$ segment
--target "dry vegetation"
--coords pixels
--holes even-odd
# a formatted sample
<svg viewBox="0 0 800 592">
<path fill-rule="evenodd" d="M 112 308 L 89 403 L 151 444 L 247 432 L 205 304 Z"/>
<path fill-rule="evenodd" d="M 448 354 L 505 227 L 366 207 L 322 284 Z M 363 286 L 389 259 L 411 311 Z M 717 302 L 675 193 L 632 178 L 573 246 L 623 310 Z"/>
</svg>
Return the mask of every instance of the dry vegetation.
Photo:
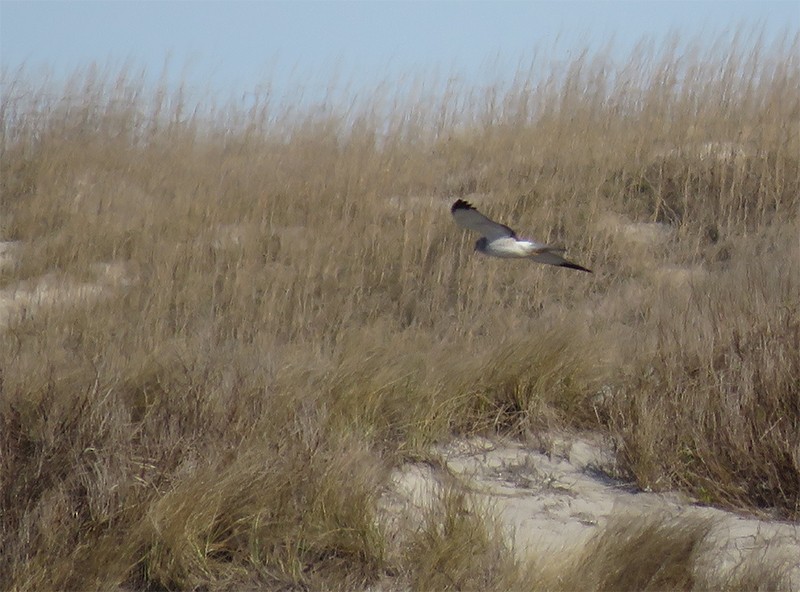
<svg viewBox="0 0 800 592">
<path fill-rule="evenodd" d="M 615 65 L 604 55 L 584 54 L 565 66 L 536 64 L 510 84 L 476 91 L 451 83 L 433 93 L 412 85 L 399 95 L 378 91 L 368 100 L 297 108 L 259 95 L 247 106 L 195 110 L 178 92 L 150 95 L 137 77 L 88 69 L 60 87 L 13 72 L 3 72 L 0 239 L 19 241 L 16 264 L 0 267 L 0 287 L 8 293 L 42 281 L 67 295 L 69 286 L 100 285 L 88 304 L 64 298 L 13 310 L 0 334 L 0 580 L 18 591 L 56 589 L 411 588 L 418 589 L 651 589 L 703 587 L 686 567 L 704 524 L 612 524 L 587 559 L 567 558 L 556 566 L 519 565 L 494 526 L 460 494 L 445 490 L 420 529 L 390 538 L 377 510 L 392 466 L 428 456 L 430 444 L 459 434 L 497 431 L 525 436 L 553 426 L 600 429 L 615 443 L 623 469 L 644 488 L 687 490 L 705 503 L 797 520 L 800 510 L 800 39 L 769 46 L 739 35 L 706 52 L 683 44 L 638 48 L 627 64 Z M 484 210 L 550 241 L 569 245 L 572 258 L 596 270 L 594 275 L 473 256 L 472 241 L 449 220 L 448 203 L 465 195 Z M 779 582 L 747 573 L 731 584 L 731 590 Z M 629 561 L 637 553 L 659 561 Z"/>
</svg>

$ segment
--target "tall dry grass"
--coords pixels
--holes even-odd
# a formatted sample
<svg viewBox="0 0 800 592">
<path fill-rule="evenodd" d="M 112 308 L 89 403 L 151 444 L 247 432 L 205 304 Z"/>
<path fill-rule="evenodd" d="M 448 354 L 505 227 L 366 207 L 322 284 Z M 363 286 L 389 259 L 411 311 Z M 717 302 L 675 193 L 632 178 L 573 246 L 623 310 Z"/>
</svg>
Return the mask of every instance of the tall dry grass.
<svg viewBox="0 0 800 592">
<path fill-rule="evenodd" d="M 150 589 L 231 588 L 250 586 L 353 589 L 391 580 L 419 587 L 522 587 L 525 576 L 487 530 L 465 518 L 458 498 L 447 498 L 406 547 L 392 550 L 376 508 L 392 465 L 426 456 L 429 444 L 466 432 L 501 430 L 523 435 L 547 427 L 569 425 L 604 430 L 617 444 L 622 466 L 646 488 L 686 488 L 708 503 L 795 518 L 800 514 L 800 390 L 798 210 L 800 190 L 800 42 L 796 36 L 772 47 L 739 34 L 707 51 L 691 44 L 638 47 L 626 64 L 585 52 L 565 66 L 536 64 L 510 84 L 481 91 L 449 83 L 441 94 L 376 92 L 372 100 L 296 108 L 259 95 L 248 106 L 196 109 L 181 92 L 149 94 L 140 79 L 125 72 L 81 71 L 63 86 L 37 82 L 23 73 L 3 72 L 0 231 L 3 239 L 20 241 L 18 261 L 0 272 L 5 295 L 45 279 L 63 297 L 16 311 L 0 333 L 1 580 L 18 590 L 124 587 Z M 474 257 L 471 241 L 448 218 L 453 197 L 468 197 L 483 209 L 548 241 L 566 243 L 575 259 L 597 271 L 594 276 Z M 70 301 L 65 286 L 98 283 L 104 290 L 89 303 Z"/>
</svg>

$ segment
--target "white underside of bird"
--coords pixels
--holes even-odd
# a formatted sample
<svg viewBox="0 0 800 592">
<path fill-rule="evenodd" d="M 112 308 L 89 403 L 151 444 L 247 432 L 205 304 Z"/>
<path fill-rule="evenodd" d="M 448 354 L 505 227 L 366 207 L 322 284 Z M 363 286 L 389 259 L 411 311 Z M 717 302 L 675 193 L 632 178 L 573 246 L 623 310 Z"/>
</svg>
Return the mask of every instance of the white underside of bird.
<svg viewBox="0 0 800 592">
<path fill-rule="evenodd" d="M 457 224 L 465 228 L 479 233 L 483 236 L 476 242 L 475 249 L 488 256 L 503 258 L 525 258 L 540 263 L 575 269 L 591 273 L 591 270 L 565 259 L 562 255 L 565 249 L 544 244 L 531 240 L 519 238 L 513 230 L 507 226 L 495 222 L 482 214 L 469 203 L 459 199 L 452 205 L 451 212 Z"/>
</svg>

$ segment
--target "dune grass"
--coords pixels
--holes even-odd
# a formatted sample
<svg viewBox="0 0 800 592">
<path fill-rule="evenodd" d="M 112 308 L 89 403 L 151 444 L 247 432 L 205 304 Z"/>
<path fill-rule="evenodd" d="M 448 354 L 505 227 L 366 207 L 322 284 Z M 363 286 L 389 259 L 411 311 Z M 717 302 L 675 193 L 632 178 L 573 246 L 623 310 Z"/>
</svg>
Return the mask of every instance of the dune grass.
<svg viewBox="0 0 800 592">
<path fill-rule="evenodd" d="M 608 522 L 597 531 L 583 549 L 565 557 L 558 556 L 522 569 L 517 569 L 516 573 L 527 586 L 518 589 L 577 590 L 598 591 L 682 590 L 790 590 L 784 575 L 792 566 L 776 558 L 773 563 L 745 560 L 730 572 L 722 574 L 698 569 L 698 558 L 713 526 L 713 520 L 687 516 L 629 515 L 622 513 L 611 517 Z"/>
<path fill-rule="evenodd" d="M 442 94 L 376 92 L 373 101 L 293 107 L 259 95 L 251 105 L 196 110 L 180 92 L 148 94 L 141 80 L 124 72 L 80 71 L 62 87 L 3 72 L 0 239 L 19 241 L 15 264 L 0 267 L 0 285 L 6 298 L 45 281 L 56 296 L 13 308 L 0 330 L 0 579 L 16 590 L 122 587 L 126 589 L 265 588 L 351 589 L 392 582 L 417 588 L 523 588 L 536 579 L 511 559 L 499 536 L 455 493 L 445 494 L 418 532 L 407 533 L 402 548 L 392 548 L 376 509 L 392 467 L 427 455 L 430 444 L 461 434 L 499 431 L 522 436 L 559 425 L 600 430 L 616 443 L 622 469 L 649 489 L 683 488 L 705 503 L 797 520 L 800 515 L 800 320 L 797 296 L 800 292 L 800 42 L 796 36 L 773 46 L 735 34 L 706 53 L 691 45 L 640 46 L 627 63 L 615 64 L 605 55 L 580 54 L 570 63 L 523 71 L 513 84 L 480 91 L 451 83 Z M 459 196 L 542 240 L 569 245 L 571 258 L 597 271 L 589 274 L 475 257 L 472 240 L 449 220 L 448 205 Z M 610 555 L 602 581 L 610 587 L 694 587 L 689 576 L 647 580 L 623 570 L 624 554 Z M 75 300 L 69 286 L 102 286 L 91 298 Z"/>
</svg>

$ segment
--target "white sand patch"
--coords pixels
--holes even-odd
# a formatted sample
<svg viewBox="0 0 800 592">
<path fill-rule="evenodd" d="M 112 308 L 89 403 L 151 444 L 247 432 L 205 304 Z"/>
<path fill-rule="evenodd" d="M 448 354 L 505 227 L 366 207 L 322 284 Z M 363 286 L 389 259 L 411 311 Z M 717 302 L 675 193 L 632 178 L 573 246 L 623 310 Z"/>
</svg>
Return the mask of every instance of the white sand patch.
<svg viewBox="0 0 800 592">
<path fill-rule="evenodd" d="M 717 520 L 711 531 L 704 541 L 697 562 L 696 568 L 713 585 L 724 580 L 725 575 L 740 566 L 749 564 L 775 566 L 780 569 L 785 567 L 789 568 L 788 590 L 800 590 L 800 524 L 774 521 L 763 521 L 741 517 L 713 508 L 692 508 L 688 511 L 699 516 L 708 516 Z"/>
<path fill-rule="evenodd" d="M 213 231 L 211 246 L 213 250 L 225 250 L 241 248 L 250 241 L 259 236 L 260 231 L 257 225 L 253 224 L 228 224 L 217 226 Z"/>
<path fill-rule="evenodd" d="M 0 328 L 8 326 L 12 321 L 33 313 L 41 309 L 61 305 L 95 301 L 104 295 L 107 288 L 98 284 L 79 283 L 50 276 L 45 276 L 34 282 L 26 281 L 9 288 L 0 290 Z"/>
<path fill-rule="evenodd" d="M 94 274 L 99 285 L 112 287 L 123 286 L 128 286 L 134 284 L 138 281 L 138 277 L 132 273 L 130 265 L 124 262 L 117 261 L 115 262 L 101 262 L 90 264 L 90 271 Z"/>
<path fill-rule="evenodd" d="M 622 247 L 639 249 L 664 247 L 674 236 L 674 230 L 670 225 L 653 222 L 634 222 L 627 217 L 613 212 L 602 214 L 595 224 L 596 229 L 598 233 L 606 233 L 614 242 L 619 243 Z"/>
<path fill-rule="evenodd" d="M 16 264 L 19 249 L 21 245 L 20 241 L 0 241 L 0 272 L 13 269 Z"/>
<path fill-rule="evenodd" d="M 699 265 L 691 266 L 666 265 L 653 270 L 651 274 L 656 285 L 660 288 L 671 288 L 684 289 L 700 283 L 709 277 L 709 272 Z"/>
<path fill-rule="evenodd" d="M 492 441 L 480 438 L 458 441 L 436 449 L 443 461 L 444 473 L 455 478 L 483 504 L 493 509 L 513 539 L 515 550 L 521 559 L 549 554 L 577 552 L 612 516 L 631 515 L 638 517 L 693 517 L 714 519 L 715 525 L 702 544 L 695 567 L 703 581 L 719 585 L 738 566 L 751 562 L 770 562 L 776 566 L 793 565 L 787 562 L 800 557 L 800 525 L 743 518 L 724 511 L 692 505 L 692 501 L 678 493 L 660 494 L 643 492 L 610 477 L 608 471 L 613 472 L 613 455 L 597 436 L 574 438 L 557 436 L 552 438 L 549 454 L 532 450 L 519 443 L 500 440 Z M 403 499 L 406 505 L 423 508 L 430 504 L 438 483 L 445 477 L 427 465 L 409 464 L 396 472 L 392 494 L 395 508 Z M 791 573 L 791 589 L 800 589 L 800 561 Z"/>
<path fill-rule="evenodd" d="M 117 262 L 97 262 L 90 266 L 90 270 L 95 278 L 94 282 L 81 282 L 53 274 L 48 274 L 35 279 L 14 283 L 0 290 L 0 329 L 8 326 L 14 321 L 46 308 L 84 303 L 89 304 L 109 295 L 112 290 L 135 283 L 138 279 L 131 271 L 129 263 Z M 16 261 L 17 250 L 21 247 L 19 243 L 0 242 L 0 271 L 5 266 L 12 268 Z"/>
</svg>

